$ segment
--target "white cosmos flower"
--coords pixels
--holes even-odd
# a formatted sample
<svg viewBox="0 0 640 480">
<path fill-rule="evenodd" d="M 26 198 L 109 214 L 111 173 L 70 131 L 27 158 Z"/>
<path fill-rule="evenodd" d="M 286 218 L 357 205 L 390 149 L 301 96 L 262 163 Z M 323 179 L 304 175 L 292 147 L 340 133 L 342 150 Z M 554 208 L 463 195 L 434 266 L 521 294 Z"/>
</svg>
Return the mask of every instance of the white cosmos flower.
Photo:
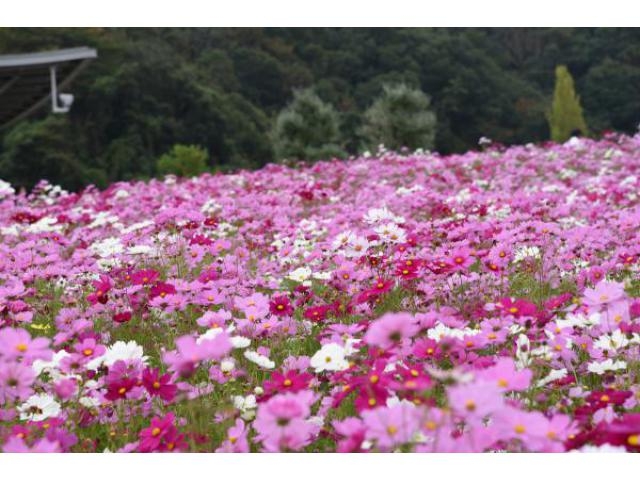
<svg viewBox="0 0 640 480">
<path fill-rule="evenodd" d="M 310 365 L 314 368 L 317 373 L 327 370 L 328 371 L 340 371 L 349 368 L 349 362 L 345 359 L 346 349 L 339 344 L 333 343 L 322 345 L 321 349 L 314 354 L 310 361 Z"/>
<path fill-rule="evenodd" d="M 127 249 L 127 253 L 131 255 L 147 255 L 153 253 L 155 249 L 153 247 L 146 245 L 136 245 Z"/>
<path fill-rule="evenodd" d="M 540 249 L 536 246 L 520 246 L 516 251 L 514 257 L 514 262 L 519 262 L 525 259 L 530 257 L 535 258 L 540 258 Z"/>
<path fill-rule="evenodd" d="M 354 236 L 350 240 L 345 250 L 344 255 L 349 258 L 360 257 L 364 255 L 369 248 L 370 244 L 366 238 L 362 237 L 358 237 Z"/>
<path fill-rule="evenodd" d="M 406 240 L 406 232 L 402 228 L 397 225 L 393 223 L 386 223 L 375 228 L 374 231 L 385 241 L 393 243 L 404 243 Z"/>
<path fill-rule="evenodd" d="M 95 242 L 91 245 L 90 249 L 100 257 L 105 258 L 117 255 L 123 252 L 124 248 L 120 240 L 114 237 L 110 237 L 103 240 L 99 242 Z"/>
<path fill-rule="evenodd" d="M 378 223 L 384 221 L 390 221 L 398 223 L 403 223 L 405 219 L 403 217 L 395 216 L 386 206 L 381 208 L 372 208 L 365 214 L 364 219 L 366 223 L 373 224 Z"/>
<path fill-rule="evenodd" d="M 629 341 L 625 335 L 620 331 L 622 330 L 617 329 L 609 334 L 605 334 L 601 336 L 594 342 L 594 346 L 602 350 L 612 351 L 616 351 L 625 348 L 629 343 Z"/>
<path fill-rule="evenodd" d="M 567 369 L 563 368 L 562 369 L 550 371 L 548 375 L 542 379 L 537 382 L 536 386 L 541 387 L 547 384 L 565 377 L 567 374 Z"/>
<path fill-rule="evenodd" d="M 233 359 L 229 358 L 221 361 L 220 366 L 221 371 L 224 372 L 228 372 L 232 371 L 235 367 L 235 362 Z"/>
<path fill-rule="evenodd" d="M 337 250 L 346 246 L 356 237 L 351 231 L 346 231 L 337 235 L 334 239 L 332 243 L 332 249 Z"/>
<path fill-rule="evenodd" d="M 290 273 L 287 277 L 288 278 L 299 283 L 301 283 L 308 279 L 312 275 L 312 270 L 307 267 L 300 267 Z"/>
<path fill-rule="evenodd" d="M 258 365 L 263 368 L 270 369 L 275 368 L 275 363 L 267 357 L 255 351 L 249 350 L 244 352 L 244 356 L 250 361 Z"/>
<path fill-rule="evenodd" d="M 243 336 L 232 336 L 231 339 L 231 343 L 234 349 L 235 348 L 245 348 L 249 346 L 251 342 L 252 341 L 248 338 Z"/>
<path fill-rule="evenodd" d="M 578 449 L 574 450 L 570 450 L 569 453 L 627 453 L 626 447 L 622 446 L 613 446 L 609 444 L 605 444 L 597 446 L 591 445 L 586 445 Z"/>
<path fill-rule="evenodd" d="M 602 362 L 592 362 L 588 364 L 588 371 L 596 374 L 601 375 L 608 371 L 612 371 L 623 370 L 627 368 L 627 363 L 624 361 L 615 361 L 610 358 Z"/>
<path fill-rule="evenodd" d="M 20 406 L 18 408 L 21 420 L 27 420 L 36 422 L 44 420 L 48 418 L 58 416 L 61 412 L 60 404 L 56 402 L 53 396 L 46 394 L 36 394 L 38 395 L 33 395 L 24 403 Z"/>
<path fill-rule="evenodd" d="M 93 370 L 98 369 L 102 364 L 109 366 L 113 365 L 116 361 L 121 360 L 125 361 L 130 360 L 139 360 L 146 365 L 147 358 L 144 354 L 143 347 L 132 340 L 128 342 L 118 341 L 109 347 L 103 355 L 94 359 L 87 364 L 87 368 Z"/>
<path fill-rule="evenodd" d="M 249 395 L 245 397 L 241 396 L 237 396 L 231 397 L 235 408 L 241 411 L 241 416 L 244 420 L 251 421 L 255 416 L 255 410 L 257 407 L 256 397 L 253 395 Z"/>
<path fill-rule="evenodd" d="M 71 355 L 64 350 L 61 350 L 55 353 L 50 361 L 34 360 L 32 367 L 36 374 L 36 375 L 40 375 L 44 370 L 51 374 L 59 374 L 59 370 L 60 362 L 66 357 Z"/>
<path fill-rule="evenodd" d="M 0 198 L 4 198 L 4 197 L 12 195 L 15 193 L 15 189 L 11 186 L 11 184 L 5 181 L 1 180 L 0 181 Z"/>
</svg>

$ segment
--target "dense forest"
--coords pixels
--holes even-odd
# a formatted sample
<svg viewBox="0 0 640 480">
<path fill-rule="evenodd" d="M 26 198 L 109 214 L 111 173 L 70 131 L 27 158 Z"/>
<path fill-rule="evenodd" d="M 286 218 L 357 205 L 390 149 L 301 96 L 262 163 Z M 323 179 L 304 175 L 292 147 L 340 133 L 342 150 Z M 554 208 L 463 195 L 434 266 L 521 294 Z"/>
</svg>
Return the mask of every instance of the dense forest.
<svg viewBox="0 0 640 480">
<path fill-rule="evenodd" d="M 306 28 L 266 29 L 208 29 L 0 28 L 0 54 L 83 46 L 97 47 L 99 57 L 73 83 L 75 102 L 69 115 L 40 114 L 0 132 L 0 178 L 27 188 L 43 177 L 72 190 L 92 183 L 102 187 L 115 180 L 156 176 L 158 158 L 179 144 L 200 146 L 207 151 L 209 167 L 222 170 L 259 167 L 276 159 L 272 136 L 277 114 L 292 101 L 294 89 L 312 87 L 319 98 L 333 106 L 339 116 L 339 147 L 347 154 L 357 154 L 365 149 L 361 136 L 363 115 L 389 83 L 403 83 L 429 94 L 437 120 L 434 150 L 446 153 L 475 149 L 481 136 L 507 144 L 548 140 L 550 135 L 547 120 L 554 84 L 554 67 L 565 64 L 573 76 L 591 136 L 606 130 L 634 132 L 640 120 L 640 29 L 555 28 L 417 29 L 312 29 Z"/>
</svg>

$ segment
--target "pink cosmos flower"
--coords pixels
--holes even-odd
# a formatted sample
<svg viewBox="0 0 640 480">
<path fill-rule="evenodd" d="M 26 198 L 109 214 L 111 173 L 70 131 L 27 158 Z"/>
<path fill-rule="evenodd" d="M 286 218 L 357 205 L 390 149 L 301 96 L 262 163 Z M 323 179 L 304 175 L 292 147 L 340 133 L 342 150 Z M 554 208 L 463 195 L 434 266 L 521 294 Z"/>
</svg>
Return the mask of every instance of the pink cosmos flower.
<svg viewBox="0 0 640 480">
<path fill-rule="evenodd" d="M 515 363 L 512 358 L 503 357 L 497 360 L 495 365 L 484 370 L 479 371 L 476 376 L 480 380 L 484 380 L 490 382 L 494 382 L 502 391 L 521 391 L 529 388 L 532 376 L 532 372 L 528 369 L 516 370 Z"/>
<path fill-rule="evenodd" d="M 404 402 L 402 402 L 391 407 L 381 407 L 364 411 L 361 415 L 367 430 L 365 434 L 367 439 L 375 442 L 377 447 L 382 450 L 387 450 L 397 446 L 412 442 L 416 433 L 418 432 L 422 415 L 420 410 L 414 406 Z"/>
<path fill-rule="evenodd" d="M 106 346 L 98 344 L 94 338 L 89 337 L 74 346 L 74 350 L 85 359 L 88 360 L 99 357 L 106 352 Z"/>
<path fill-rule="evenodd" d="M 232 347 L 229 335 L 225 332 L 221 332 L 211 339 L 204 339 L 199 342 L 190 335 L 185 335 L 176 339 L 176 351 L 166 352 L 163 356 L 163 361 L 169 366 L 172 371 L 176 372 L 184 377 L 190 376 L 201 361 L 210 360 L 219 360 L 223 358 L 231 351 Z"/>
<path fill-rule="evenodd" d="M 30 364 L 36 359 L 45 360 L 50 360 L 52 356 L 52 351 L 48 348 L 50 340 L 46 338 L 39 337 L 32 340 L 30 335 L 25 329 L 7 328 L 0 329 L 0 357 L 6 361 L 12 360 L 21 359 Z"/>
<path fill-rule="evenodd" d="M 338 441 L 336 450 L 340 453 L 356 453 L 362 451 L 361 447 L 365 439 L 367 428 L 361 419 L 354 417 L 349 417 L 340 421 L 336 420 L 332 424 L 337 434 L 343 437 L 345 437 Z"/>
<path fill-rule="evenodd" d="M 610 304 L 623 298 L 626 296 L 623 283 L 615 282 L 600 281 L 600 282 L 596 284 L 594 288 L 586 288 L 583 294 L 584 298 L 584 302 L 587 306 L 594 307 L 601 307 L 599 306 Z"/>
<path fill-rule="evenodd" d="M 526 449 L 530 451 L 537 451 L 547 442 L 548 424 L 548 420 L 539 412 L 526 412 L 506 405 L 493 416 L 493 426 L 499 433 L 501 437 L 506 440 L 513 439 L 519 440 Z"/>
<path fill-rule="evenodd" d="M 26 365 L 17 363 L 8 363 L 0 362 L 0 404 L 21 400 L 26 400 L 33 392 L 32 386 L 36 376 L 32 368 Z"/>
<path fill-rule="evenodd" d="M 201 317 L 197 319 L 198 325 L 208 328 L 224 328 L 228 320 L 230 320 L 232 317 L 231 313 L 225 310 L 221 310 L 217 311 L 208 311 Z"/>
<path fill-rule="evenodd" d="M 54 442 L 50 441 L 46 438 L 38 439 L 32 446 L 28 446 L 23 439 L 17 436 L 11 436 L 2 447 L 2 451 L 5 453 L 61 453 L 62 451 L 58 442 Z"/>
<path fill-rule="evenodd" d="M 478 380 L 471 383 L 456 386 L 449 389 L 448 394 L 450 406 L 457 413 L 466 418 L 478 420 L 482 420 L 485 417 L 498 411 L 504 407 L 504 400 L 499 386 L 495 383 L 482 380 Z"/>
<path fill-rule="evenodd" d="M 315 401 L 315 394 L 309 390 L 304 390 L 297 393 L 290 393 L 280 394 L 259 405 L 256 418 L 252 425 L 257 432 L 256 440 L 260 441 L 267 452 L 296 451 L 310 443 L 313 433 L 318 429 L 307 420 L 310 413 L 310 407 Z"/>
<path fill-rule="evenodd" d="M 413 315 L 406 313 L 389 313 L 384 315 L 372 323 L 364 336 L 364 340 L 368 345 L 386 349 L 398 344 L 402 340 L 410 338 L 418 332 L 419 328 L 416 320 Z"/>
<path fill-rule="evenodd" d="M 216 449 L 216 453 L 245 453 L 249 452 L 249 445 L 247 437 L 248 430 L 243 420 L 237 419 L 234 425 L 230 427 L 227 433 L 227 436 L 220 446 Z"/>
</svg>

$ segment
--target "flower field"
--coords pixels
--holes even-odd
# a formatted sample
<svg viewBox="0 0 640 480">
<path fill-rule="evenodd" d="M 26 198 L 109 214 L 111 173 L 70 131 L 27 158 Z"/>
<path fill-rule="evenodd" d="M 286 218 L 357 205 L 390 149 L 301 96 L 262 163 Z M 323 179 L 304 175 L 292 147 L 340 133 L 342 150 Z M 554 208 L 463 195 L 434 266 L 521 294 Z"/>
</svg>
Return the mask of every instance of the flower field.
<svg viewBox="0 0 640 480">
<path fill-rule="evenodd" d="M 253 172 L 114 184 L 104 192 L 91 188 L 75 195 L 43 182 L 27 195 L 0 184 L 0 451 L 15 452 L 488 452 L 640 451 L 640 138 L 611 135 L 601 140 L 575 139 L 562 145 L 490 146 L 483 151 L 450 156 L 384 152 L 348 161 L 322 162 L 294 169 L 274 164 Z"/>
</svg>

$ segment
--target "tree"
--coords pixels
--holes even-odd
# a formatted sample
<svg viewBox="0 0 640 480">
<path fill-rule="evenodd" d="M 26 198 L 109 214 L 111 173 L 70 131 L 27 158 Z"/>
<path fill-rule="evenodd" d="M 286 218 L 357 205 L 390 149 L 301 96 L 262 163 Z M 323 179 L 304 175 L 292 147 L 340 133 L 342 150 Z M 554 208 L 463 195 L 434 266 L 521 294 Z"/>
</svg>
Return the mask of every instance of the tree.
<svg viewBox="0 0 640 480">
<path fill-rule="evenodd" d="M 20 122 L 3 137 L 0 158 L 0 175 L 15 186 L 30 188 L 41 180 L 45 180 L 72 190 L 79 189 L 83 186 L 92 183 L 102 187 L 106 186 L 106 176 L 104 172 L 84 162 L 81 153 L 83 146 L 73 141 L 73 131 L 67 116 L 50 115 L 41 120 Z"/>
<path fill-rule="evenodd" d="M 169 152 L 163 155 L 158 159 L 157 166 L 158 172 L 162 174 L 174 174 L 179 176 L 190 177 L 196 176 L 207 171 L 207 163 L 209 155 L 205 149 L 194 145 L 185 145 L 175 144 Z"/>
<path fill-rule="evenodd" d="M 344 157 L 345 153 L 340 145 L 340 136 L 338 114 L 331 105 L 324 102 L 310 89 L 294 91 L 293 101 L 278 114 L 272 134 L 272 139 L 276 156 L 280 160 L 312 160 L 328 159 L 332 157 Z"/>
<path fill-rule="evenodd" d="M 388 148 L 395 149 L 406 147 L 413 149 L 419 148 L 432 149 L 434 145 L 437 121 L 436 115 L 430 108 L 431 101 L 429 96 L 420 90 L 409 87 L 405 84 L 398 84 L 394 85 L 384 84 L 383 93 L 364 114 L 364 124 L 361 132 L 369 148 L 373 148 L 382 143 Z"/>
<path fill-rule="evenodd" d="M 588 133 L 587 126 L 583 116 L 580 100 L 575 91 L 573 78 L 565 65 L 560 65 L 556 67 L 556 81 L 552 106 L 548 118 L 551 136 L 551 139 L 557 142 L 564 142 L 576 133 L 583 135 Z"/>
</svg>

